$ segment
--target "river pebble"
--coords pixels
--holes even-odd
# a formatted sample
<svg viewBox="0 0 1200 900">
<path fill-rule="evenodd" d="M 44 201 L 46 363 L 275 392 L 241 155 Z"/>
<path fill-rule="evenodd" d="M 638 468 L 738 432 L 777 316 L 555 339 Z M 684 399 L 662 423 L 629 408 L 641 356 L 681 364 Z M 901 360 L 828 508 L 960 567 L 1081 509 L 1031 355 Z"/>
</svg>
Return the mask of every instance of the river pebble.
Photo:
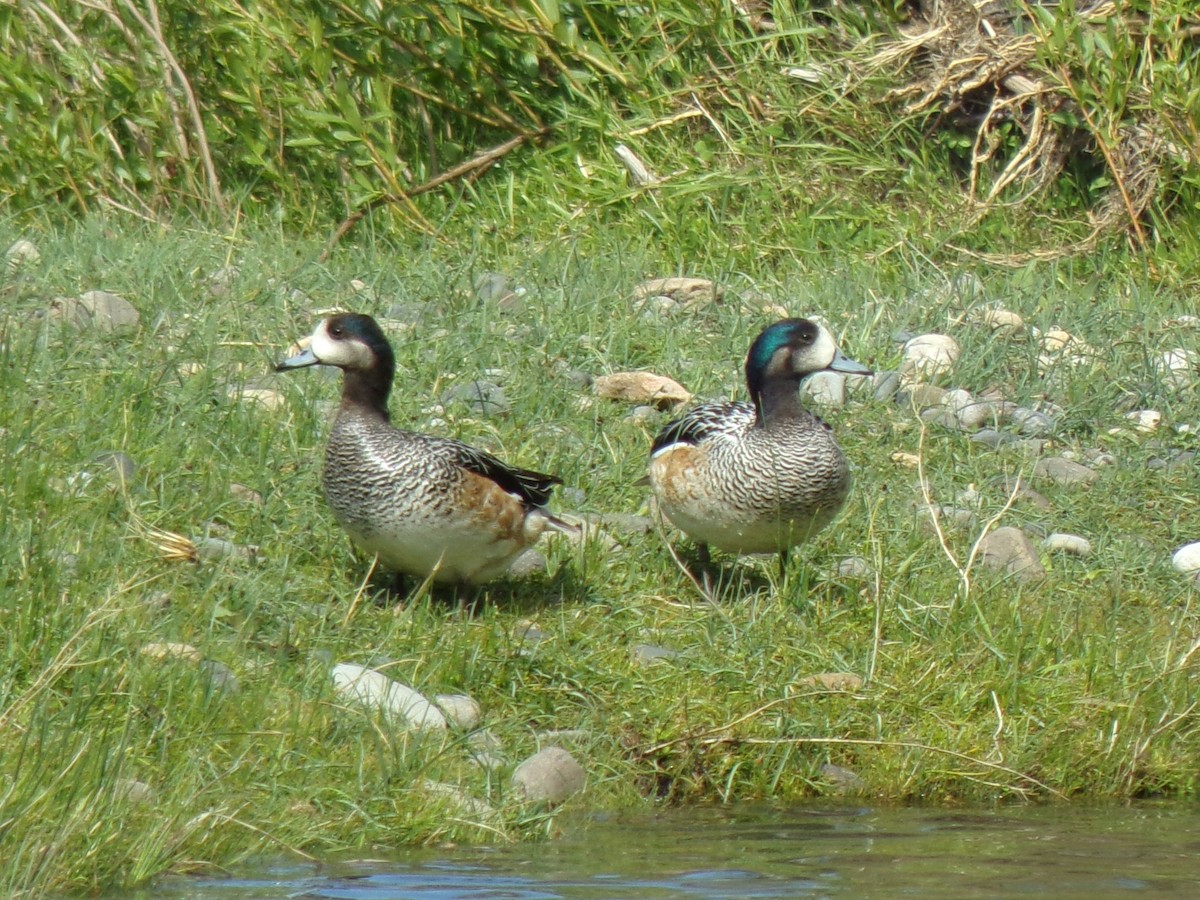
<svg viewBox="0 0 1200 900">
<path fill-rule="evenodd" d="M 471 730 L 478 726 L 482 718 L 482 710 L 480 704 L 470 696 L 461 694 L 436 694 L 434 700 L 435 704 L 439 708 L 450 725 L 463 730 Z"/>
<path fill-rule="evenodd" d="M 490 381 L 477 379 L 452 386 L 441 394 L 440 401 L 444 406 L 459 403 L 465 404 L 475 416 L 505 416 L 512 408 L 502 387 Z"/>
<path fill-rule="evenodd" d="M 1086 538 L 1068 533 L 1054 532 L 1042 540 L 1042 547 L 1050 552 L 1058 552 L 1080 557 L 1090 556 L 1092 552 L 1092 545 Z"/>
<path fill-rule="evenodd" d="M 444 730 L 447 726 L 446 717 L 419 692 L 376 671 L 352 663 L 342 663 L 335 666 L 331 672 L 335 693 L 342 700 L 382 711 L 391 716 L 393 720 L 419 730 Z"/>
<path fill-rule="evenodd" d="M 511 562 L 507 571 L 507 577 L 516 580 L 528 579 L 548 571 L 548 562 L 544 554 L 534 548 L 527 548 Z"/>
<path fill-rule="evenodd" d="M 957 341 L 948 335 L 932 333 L 913 337 L 904 344 L 901 369 L 902 377 L 906 380 L 914 381 L 919 378 L 932 379 L 950 371 L 959 357 L 960 349 Z"/>
<path fill-rule="evenodd" d="M 678 652 L 658 645 L 643 643 L 638 643 L 631 648 L 631 656 L 634 662 L 643 666 L 648 666 L 673 661 L 679 657 Z"/>
<path fill-rule="evenodd" d="M 833 787 L 836 793 L 841 794 L 858 792 L 865 788 L 865 782 L 859 775 L 850 769 L 826 762 L 819 768 L 819 775 Z"/>
<path fill-rule="evenodd" d="M 433 798 L 438 798 L 447 801 L 457 808 L 461 814 L 468 816 L 477 821 L 491 821 L 497 819 L 497 813 L 491 806 L 484 801 L 474 797 L 458 786 L 428 779 L 419 782 L 420 789 Z"/>
<path fill-rule="evenodd" d="M 41 258 L 41 254 L 35 244 L 25 239 L 19 239 L 8 247 L 5 253 L 5 260 L 8 272 L 13 273 L 24 267 L 36 264 Z"/>
<path fill-rule="evenodd" d="M 1026 407 L 1018 407 L 1011 408 L 1009 418 L 1019 433 L 1026 436 L 1039 437 L 1050 435 L 1054 432 L 1057 424 L 1055 417 L 1044 412 Z"/>
<path fill-rule="evenodd" d="M 521 762 L 512 775 L 512 785 L 517 794 L 529 803 L 545 803 L 551 805 L 558 805 L 586 786 L 586 774 L 583 768 L 568 751 L 558 747 L 548 747 Z"/>
<path fill-rule="evenodd" d="M 1011 526 L 1003 526 L 985 535 L 979 543 L 979 561 L 986 567 L 1005 572 L 1024 582 L 1029 582 L 1044 579 L 1046 574 L 1035 547 L 1028 537 L 1021 529 Z"/>
<path fill-rule="evenodd" d="M 1033 469 L 1032 476 L 1049 480 L 1060 486 L 1069 486 L 1090 485 L 1099 477 L 1099 473 L 1085 465 L 1059 456 L 1039 459 Z"/>
<path fill-rule="evenodd" d="M 1007 432 L 1002 432 L 992 428 L 984 428 L 970 436 L 970 440 L 974 442 L 979 443 L 992 449 L 996 449 L 1007 444 L 1011 444 L 1019 440 L 1015 435 Z"/>
<path fill-rule="evenodd" d="M 1025 329 L 1025 322 L 1019 314 L 1002 308 L 990 308 L 982 311 L 977 317 L 977 321 L 991 329 L 994 334 L 999 337 L 1015 337 L 1021 335 Z"/>
<path fill-rule="evenodd" d="M 1194 575 L 1200 572 L 1200 542 L 1193 542 L 1183 546 L 1176 550 L 1172 557 L 1172 565 L 1178 571 L 1184 574 Z"/>
<path fill-rule="evenodd" d="M 817 372 L 802 382 L 801 389 L 802 394 L 816 404 L 834 408 L 844 407 L 846 400 L 846 379 L 843 374 L 835 372 Z"/>
<path fill-rule="evenodd" d="M 895 398 L 901 386 L 901 377 L 899 371 L 882 371 L 875 374 L 872 379 L 872 393 L 873 399 L 879 402 L 887 402 Z"/>
<path fill-rule="evenodd" d="M 919 525 L 922 531 L 927 534 L 936 534 L 935 520 L 943 529 L 948 528 L 962 530 L 969 530 L 975 527 L 976 519 L 975 513 L 969 509 L 965 509 L 949 504 L 923 505 L 917 507 L 920 518 Z"/>
<path fill-rule="evenodd" d="M 839 563 L 837 571 L 838 576 L 846 579 L 863 581 L 871 579 L 874 575 L 874 569 L 866 559 L 856 556 L 843 558 Z"/>
<path fill-rule="evenodd" d="M 1200 354 L 1195 351 L 1183 348 L 1176 348 L 1162 353 L 1159 359 L 1159 366 L 1163 382 L 1172 389 L 1179 390 L 1193 384 L 1196 380 L 1197 373 L 1200 369 Z"/>
<path fill-rule="evenodd" d="M 145 782 L 132 778 L 123 777 L 115 780 L 113 784 L 113 795 L 136 805 L 151 805 L 156 799 L 156 793 L 152 787 Z"/>
<path fill-rule="evenodd" d="M 1144 410 L 1135 410 L 1126 414 L 1125 419 L 1138 431 L 1144 433 L 1151 433 L 1157 430 L 1161 424 L 1163 417 L 1161 411 L 1150 409 Z"/>
</svg>

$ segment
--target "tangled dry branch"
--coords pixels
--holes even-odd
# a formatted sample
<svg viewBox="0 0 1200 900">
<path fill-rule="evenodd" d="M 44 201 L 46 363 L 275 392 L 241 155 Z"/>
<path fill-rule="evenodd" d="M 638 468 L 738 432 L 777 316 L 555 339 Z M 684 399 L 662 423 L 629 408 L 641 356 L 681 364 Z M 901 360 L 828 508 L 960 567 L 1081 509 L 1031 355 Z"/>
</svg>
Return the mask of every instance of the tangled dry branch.
<svg viewBox="0 0 1200 900">
<path fill-rule="evenodd" d="M 1104 233 L 1127 227 L 1139 245 L 1146 242 L 1141 220 L 1158 192 L 1162 170 L 1172 161 L 1190 162 L 1188 153 L 1166 137 L 1169 132 L 1148 104 L 1137 104 L 1139 114 L 1098 118 L 1077 93 L 1077 73 L 1045 64 L 1047 34 L 1020 0 L 920 0 L 912 5 L 912 17 L 898 39 L 873 55 L 867 63 L 871 71 L 905 72 L 907 80 L 889 92 L 886 100 L 902 104 L 908 113 L 930 112 L 973 134 L 966 191 L 975 220 L 1000 205 L 1016 205 L 1044 191 L 1060 174 L 1073 153 L 1096 155 L 1106 168 L 1111 187 L 1090 212 L 1092 234 L 1083 243 L 1090 246 Z M 1075 14 L 1079 27 L 1102 28 L 1120 11 L 1112 0 L 1079 0 Z"/>
</svg>

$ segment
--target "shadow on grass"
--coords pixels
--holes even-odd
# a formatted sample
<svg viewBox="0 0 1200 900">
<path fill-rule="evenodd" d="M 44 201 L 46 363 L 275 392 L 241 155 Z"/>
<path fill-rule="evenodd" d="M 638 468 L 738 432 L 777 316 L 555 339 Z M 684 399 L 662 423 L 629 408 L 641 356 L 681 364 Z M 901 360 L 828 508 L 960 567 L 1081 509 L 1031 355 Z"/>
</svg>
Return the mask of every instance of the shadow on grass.
<svg viewBox="0 0 1200 900">
<path fill-rule="evenodd" d="M 553 572 L 521 579 L 501 579 L 481 585 L 426 583 L 425 579 L 377 570 L 369 580 L 367 593 L 376 606 L 402 608 L 428 600 L 431 607 L 474 615 L 490 604 L 510 612 L 529 613 L 568 602 L 582 604 L 594 599 L 594 593 L 590 585 L 582 579 L 573 566 L 561 565 Z"/>
</svg>

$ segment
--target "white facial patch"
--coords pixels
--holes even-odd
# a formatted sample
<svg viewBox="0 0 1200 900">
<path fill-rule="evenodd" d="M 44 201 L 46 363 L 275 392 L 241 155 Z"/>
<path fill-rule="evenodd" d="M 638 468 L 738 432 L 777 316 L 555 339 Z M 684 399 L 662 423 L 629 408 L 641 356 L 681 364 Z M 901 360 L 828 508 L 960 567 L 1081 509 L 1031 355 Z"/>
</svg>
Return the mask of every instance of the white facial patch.
<svg viewBox="0 0 1200 900">
<path fill-rule="evenodd" d="M 359 340 L 351 337 L 335 337 L 328 332 L 328 320 L 320 324 L 314 332 L 311 340 L 310 349 L 322 364 L 351 369 L 365 369 L 370 367 L 373 361 L 371 350 Z"/>
<path fill-rule="evenodd" d="M 833 363 L 837 353 L 837 345 L 832 335 L 824 325 L 817 323 L 818 335 L 802 361 L 805 368 L 814 371 L 818 371 L 826 368 Z"/>
</svg>

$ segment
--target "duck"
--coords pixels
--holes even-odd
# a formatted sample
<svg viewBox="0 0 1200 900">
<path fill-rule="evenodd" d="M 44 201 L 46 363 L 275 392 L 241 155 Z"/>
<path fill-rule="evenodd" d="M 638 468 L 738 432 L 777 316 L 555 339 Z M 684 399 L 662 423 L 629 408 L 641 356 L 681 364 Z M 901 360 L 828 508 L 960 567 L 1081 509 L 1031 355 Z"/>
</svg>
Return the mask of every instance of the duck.
<svg viewBox="0 0 1200 900">
<path fill-rule="evenodd" d="M 652 442 L 647 477 L 660 513 L 695 542 L 707 586 L 711 546 L 733 554 L 779 553 L 781 575 L 786 569 L 789 551 L 813 537 L 837 517 L 851 491 L 852 470 L 829 425 L 801 404 L 800 384 L 812 374 L 824 371 L 870 376 L 872 370 L 844 355 L 827 327 L 812 318 L 786 318 L 767 326 L 751 343 L 745 361 L 745 378 L 750 401 L 700 403 L 663 427 Z"/>
<path fill-rule="evenodd" d="M 322 320 L 316 327 L 306 349 L 276 364 L 275 371 L 284 372 L 318 365 L 333 366 L 343 370 L 341 399 L 325 449 L 322 476 L 323 493 L 335 518 L 357 547 L 396 574 L 462 585 L 478 585 L 504 575 L 511 563 L 549 528 L 570 533 L 577 530 L 546 509 L 554 487 L 563 483 L 558 476 L 518 468 L 459 440 L 394 427 L 387 406 L 396 368 L 394 352 L 378 322 L 366 313 L 339 313 Z"/>
</svg>

